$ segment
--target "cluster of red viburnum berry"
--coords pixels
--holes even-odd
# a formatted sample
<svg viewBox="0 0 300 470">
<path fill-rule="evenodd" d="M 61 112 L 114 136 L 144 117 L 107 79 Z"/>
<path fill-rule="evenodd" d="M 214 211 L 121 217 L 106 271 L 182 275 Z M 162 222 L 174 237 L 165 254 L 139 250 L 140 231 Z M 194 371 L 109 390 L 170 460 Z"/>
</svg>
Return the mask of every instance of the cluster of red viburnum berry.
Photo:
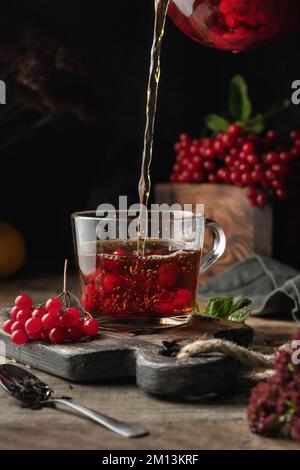
<svg viewBox="0 0 300 470">
<path fill-rule="evenodd" d="M 272 436 L 290 437 L 296 440 L 300 441 L 300 364 L 296 364 L 292 359 L 292 352 L 284 350 L 280 350 L 275 365 L 275 372 L 272 378 L 265 382 L 260 383 L 252 390 L 248 410 L 248 418 L 251 431 L 258 434 Z M 300 341 L 300 331 L 294 337 L 295 344 Z M 295 354 L 297 360 L 300 356 Z"/>
<path fill-rule="evenodd" d="M 237 124 L 231 124 L 227 132 L 222 132 L 213 137 L 192 140 L 188 134 L 181 134 L 180 139 L 175 145 L 177 156 L 170 179 L 173 183 L 221 183 L 230 184 L 247 189 L 246 195 L 253 206 L 263 206 L 273 199 L 287 199 L 287 186 L 292 184 L 299 183 L 300 169 L 300 131 L 292 131 L 290 135 L 292 140 L 292 145 L 288 149 L 279 145 L 276 130 L 270 130 L 263 136 L 253 133 L 245 133 L 242 127 Z"/>
<path fill-rule="evenodd" d="M 56 344 L 60 344 L 65 342 L 80 341 L 84 335 L 92 337 L 97 336 L 99 328 L 98 321 L 89 315 L 82 319 L 80 310 L 75 307 L 64 308 L 60 299 L 56 297 L 48 299 L 44 306 L 33 307 L 32 299 L 28 296 L 23 294 L 19 296 L 15 299 L 15 305 L 10 312 L 10 318 L 3 325 L 3 330 L 10 335 L 12 343 L 19 345 L 26 344 L 29 340 L 33 341 L 40 340 Z"/>
</svg>

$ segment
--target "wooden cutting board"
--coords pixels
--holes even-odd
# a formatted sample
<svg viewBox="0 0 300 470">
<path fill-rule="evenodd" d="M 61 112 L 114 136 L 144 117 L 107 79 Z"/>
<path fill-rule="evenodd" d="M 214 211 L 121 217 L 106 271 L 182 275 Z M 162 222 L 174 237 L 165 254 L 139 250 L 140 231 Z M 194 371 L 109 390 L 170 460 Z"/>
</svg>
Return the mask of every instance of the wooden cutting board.
<svg viewBox="0 0 300 470">
<path fill-rule="evenodd" d="M 143 335 L 139 334 L 101 331 L 100 337 L 92 341 L 61 345 L 52 345 L 40 342 L 36 342 L 20 347 L 11 344 L 9 335 L 0 330 L 0 355 L 5 347 L 6 357 L 14 359 L 21 363 L 75 382 L 95 382 L 108 379 L 116 379 L 128 377 L 135 377 L 138 386 L 146 392 L 161 395 L 197 396 L 208 393 L 224 391 L 233 387 L 239 370 L 239 363 L 234 359 L 218 354 L 211 354 L 191 359 L 186 363 L 180 363 L 176 358 L 176 349 L 204 336 L 208 338 L 216 337 L 231 340 L 240 345 L 247 347 L 251 346 L 253 338 L 253 330 L 249 326 L 202 316 L 187 325 L 158 331 Z M 7 309 L 1 309 L 0 314 L 0 327 L 8 316 Z"/>
</svg>

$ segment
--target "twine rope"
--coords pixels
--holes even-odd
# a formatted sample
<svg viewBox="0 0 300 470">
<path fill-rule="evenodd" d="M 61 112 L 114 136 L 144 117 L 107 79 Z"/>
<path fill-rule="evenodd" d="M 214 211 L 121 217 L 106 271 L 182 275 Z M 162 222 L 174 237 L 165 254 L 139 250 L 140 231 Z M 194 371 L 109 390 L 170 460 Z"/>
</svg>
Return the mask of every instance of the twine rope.
<svg viewBox="0 0 300 470">
<path fill-rule="evenodd" d="M 274 373 L 274 362 L 277 356 L 276 354 L 265 354 L 249 350 L 229 341 L 220 339 L 212 339 L 208 340 L 200 339 L 187 345 L 182 348 L 177 357 L 179 361 L 185 362 L 192 358 L 207 354 L 215 353 L 219 353 L 239 361 L 241 368 L 238 380 L 238 383 L 243 386 L 250 386 L 264 380 L 271 378 Z M 283 344 L 280 349 L 291 350 L 291 343 Z"/>
</svg>

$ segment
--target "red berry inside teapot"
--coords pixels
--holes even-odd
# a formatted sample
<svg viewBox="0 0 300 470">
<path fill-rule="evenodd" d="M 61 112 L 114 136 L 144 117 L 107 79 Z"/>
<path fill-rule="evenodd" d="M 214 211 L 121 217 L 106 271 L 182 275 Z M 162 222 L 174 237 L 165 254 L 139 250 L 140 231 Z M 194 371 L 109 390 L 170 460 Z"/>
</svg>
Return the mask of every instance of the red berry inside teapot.
<svg viewBox="0 0 300 470">
<path fill-rule="evenodd" d="M 297 25 L 300 21 L 300 0 L 171 0 L 168 13 L 180 30 L 196 41 L 209 46 L 221 49 L 235 51 L 243 51 L 260 46 Z"/>
</svg>

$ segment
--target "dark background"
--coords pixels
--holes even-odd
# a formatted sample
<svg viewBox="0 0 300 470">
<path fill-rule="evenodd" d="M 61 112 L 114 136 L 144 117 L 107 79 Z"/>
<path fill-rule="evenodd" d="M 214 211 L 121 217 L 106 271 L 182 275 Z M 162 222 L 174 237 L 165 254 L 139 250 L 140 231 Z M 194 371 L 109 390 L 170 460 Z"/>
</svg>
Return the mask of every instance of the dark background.
<svg viewBox="0 0 300 470">
<path fill-rule="evenodd" d="M 98 117 L 96 124 L 73 119 L 43 126 L 33 132 L 26 133 L 26 129 L 36 120 L 33 112 L 24 113 L 9 125 L 14 131 L 25 130 L 24 137 L 6 147 L 7 135 L 1 132 L 1 180 L 0 191 L 1 197 L 0 220 L 11 222 L 22 231 L 28 246 L 28 260 L 24 272 L 29 273 L 38 270 L 44 272 L 60 267 L 64 258 L 72 253 L 70 222 L 70 212 L 85 209 L 94 209 L 98 203 L 115 201 L 116 195 L 128 193 L 135 202 L 138 196 L 136 190 L 140 168 L 145 120 L 145 98 L 153 24 L 153 0 L 122 0 L 89 2 L 81 0 L 65 1 L 29 0 L 25 2 L 10 1 L 8 6 L 1 5 L 0 35 L 1 43 L 19 41 L 25 28 L 37 28 L 46 43 L 54 37 L 79 51 L 91 68 L 91 88 Z M 196 137 L 200 135 L 206 113 L 226 111 L 228 83 L 232 75 L 239 73 L 244 75 L 249 85 L 252 100 L 256 111 L 264 111 L 278 99 L 291 96 L 291 82 L 300 78 L 300 30 L 293 32 L 263 48 L 245 53 L 233 54 L 203 47 L 187 38 L 168 19 L 162 57 L 162 71 L 156 127 L 152 173 L 153 183 L 167 181 L 174 159 L 173 146 L 180 132 L 185 131 Z M 292 128 L 300 128 L 300 107 L 293 106 L 273 123 L 284 132 Z M 14 95 L 14 86 L 8 80 L 8 103 Z M 67 83 L 61 94 L 69 95 L 69 87 Z"/>
</svg>

